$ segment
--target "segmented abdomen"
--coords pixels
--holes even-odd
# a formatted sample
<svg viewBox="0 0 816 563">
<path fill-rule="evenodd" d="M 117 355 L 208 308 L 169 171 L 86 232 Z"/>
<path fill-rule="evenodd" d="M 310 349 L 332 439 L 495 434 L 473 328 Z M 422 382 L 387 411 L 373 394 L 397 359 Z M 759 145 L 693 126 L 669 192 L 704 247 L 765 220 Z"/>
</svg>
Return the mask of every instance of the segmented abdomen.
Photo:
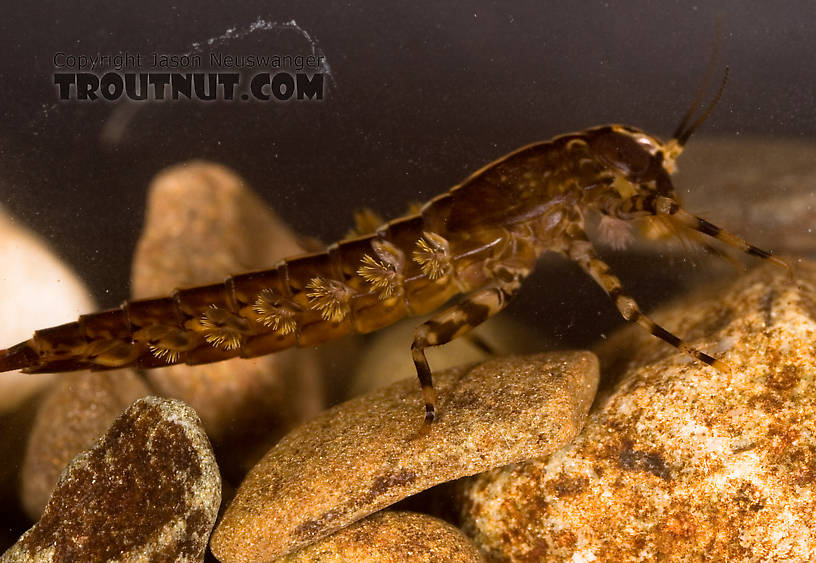
<svg viewBox="0 0 816 563">
<path fill-rule="evenodd" d="M 502 235 L 491 232 L 476 238 L 469 234 L 451 241 L 433 230 L 444 232 L 444 224 L 432 224 L 451 196 L 445 193 L 425 206 L 424 212 L 391 221 L 372 234 L 333 244 L 324 252 L 287 259 L 272 269 L 232 276 L 222 283 L 177 290 L 169 297 L 130 301 L 115 309 L 83 316 L 76 322 L 36 332 L 31 340 L 16 347 L 19 366 L 31 372 L 54 372 L 81 369 L 106 369 L 125 366 L 156 367 L 179 363 L 200 364 L 238 356 L 251 358 L 295 346 L 311 346 L 352 333 L 367 333 L 391 324 L 405 316 L 429 313 L 458 293 L 484 283 L 481 261 L 494 252 Z"/>
<path fill-rule="evenodd" d="M 516 238 L 509 246 L 510 231 L 563 207 L 563 190 L 592 185 L 596 180 L 598 164 L 587 156 L 587 146 L 580 136 L 570 135 L 524 147 L 484 167 L 454 188 L 428 202 L 420 213 L 390 221 L 373 234 L 332 244 L 325 252 L 284 260 L 274 269 L 232 276 L 223 283 L 178 290 L 169 297 L 126 302 L 121 308 L 83 316 L 76 322 L 36 332 L 32 339 L 0 353 L 0 371 L 23 369 L 32 372 L 55 372 L 82 369 L 106 369 L 125 366 L 156 367 L 179 363 L 200 364 L 238 356 L 253 357 L 295 346 L 311 346 L 352 333 L 367 333 L 391 324 L 402 317 L 426 313 L 438 308 L 458 292 L 468 292 L 490 283 L 490 261 L 511 253 L 530 254 Z M 535 235 L 539 249 L 544 248 L 561 221 L 560 211 Z"/>
</svg>

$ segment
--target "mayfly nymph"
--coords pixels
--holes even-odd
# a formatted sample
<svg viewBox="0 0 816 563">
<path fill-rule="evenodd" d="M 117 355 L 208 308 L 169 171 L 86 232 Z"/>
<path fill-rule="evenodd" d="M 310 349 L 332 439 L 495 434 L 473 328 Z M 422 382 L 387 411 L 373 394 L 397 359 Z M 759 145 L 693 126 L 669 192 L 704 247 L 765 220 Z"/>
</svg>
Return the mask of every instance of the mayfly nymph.
<svg viewBox="0 0 816 563">
<path fill-rule="evenodd" d="M 460 184 L 427 202 L 418 212 L 385 223 L 373 232 L 337 242 L 322 252 L 285 259 L 271 269 L 229 276 L 225 282 L 175 290 L 170 296 L 127 301 L 119 308 L 81 316 L 78 321 L 34 332 L 32 339 L 0 352 L 0 371 L 21 369 L 29 373 L 111 369 L 127 366 L 150 368 L 182 363 L 195 365 L 236 357 L 255 357 L 295 346 L 311 346 L 352 333 L 369 333 L 408 316 L 433 312 L 459 293 L 465 297 L 417 327 L 411 348 L 425 403 L 425 422 L 434 421 L 436 400 L 425 348 L 450 342 L 505 308 L 544 252 L 556 252 L 574 261 L 605 290 L 623 317 L 703 363 L 728 372 L 729 365 L 698 350 L 650 320 L 599 257 L 585 231 L 585 218 L 590 212 L 602 216 L 601 237 L 618 246 L 625 246 L 628 222 L 649 219 L 669 222 L 677 231 L 697 231 L 750 254 L 787 266 L 781 260 L 682 208 L 670 177 L 686 142 L 717 103 L 726 80 L 702 116 L 691 122 L 698 102 L 689 109 L 671 139 L 666 142 L 628 125 L 605 125 L 527 145 L 478 170 Z"/>
</svg>

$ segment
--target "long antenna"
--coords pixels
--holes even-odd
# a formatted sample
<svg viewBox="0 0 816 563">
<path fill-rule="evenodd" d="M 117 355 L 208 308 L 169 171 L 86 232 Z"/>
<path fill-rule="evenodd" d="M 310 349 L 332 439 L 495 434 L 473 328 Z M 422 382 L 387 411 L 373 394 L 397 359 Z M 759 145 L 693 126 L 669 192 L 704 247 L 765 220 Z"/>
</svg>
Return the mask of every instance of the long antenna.
<svg viewBox="0 0 816 563">
<path fill-rule="evenodd" d="M 699 108 L 710 83 L 718 56 L 720 44 L 720 40 L 722 36 L 722 18 L 717 18 L 715 36 L 708 62 L 705 75 L 700 85 L 694 99 L 683 116 L 672 137 L 674 139 L 679 140 L 686 129 L 694 114 Z M 684 139 L 688 139 L 689 134 Z M 678 143 L 682 146 L 684 143 Z"/>
<path fill-rule="evenodd" d="M 710 114 L 719 101 L 726 85 L 729 74 L 729 67 L 726 66 L 722 81 L 715 97 L 701 116 L 694 121 L 694 123 L 683 132 L 676 132 L 674 136 L 680 146 L 684 146 L 690 137 L 694 132 L 705 120 Z"/>
</svg>

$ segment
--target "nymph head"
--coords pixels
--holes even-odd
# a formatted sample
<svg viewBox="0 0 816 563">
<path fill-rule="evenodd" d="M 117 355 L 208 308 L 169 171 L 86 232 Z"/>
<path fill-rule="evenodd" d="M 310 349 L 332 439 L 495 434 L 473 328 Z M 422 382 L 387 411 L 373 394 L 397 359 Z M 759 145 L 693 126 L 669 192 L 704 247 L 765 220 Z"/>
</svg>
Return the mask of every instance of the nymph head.
<svg viewBox="0 0 816 563">
<path fill-rule="evenodd" d="M 592 130 L 589 142 L 595 156 L 604 166 L 616 173 L 617 186 L 623 197 L 631 189 L 654 189 L 661 195 L 671 196 L 673 189 L 669 175 L 676 171 L 676 161 L 690 137 L 711 113 L 721 97 L 728 79 L 728 68 L 726 67 L 722 81 L 714 98 L 696 119 L 695 115 L 701 107 L 700 102 L 705 91 L 707 78 L 704 82 L 696 98 L 685 113 L 670 140 L 665 142 L 634 127 L 623 125 L 610 125 Z"/>
<path fill-rule="evenodd" d="M 672 190 L 669 175 L 675 171 L 675 160 L 682 151 L 682 146 L 673 139 L 666 143 L 636 128 L 623 125 L 610 125 L 593 130 L 588 140 L 593 153 L 600 162 L 619 177 L 624 183 L 651 188 L 664 195 L 669 195 Z"/>
</svg>

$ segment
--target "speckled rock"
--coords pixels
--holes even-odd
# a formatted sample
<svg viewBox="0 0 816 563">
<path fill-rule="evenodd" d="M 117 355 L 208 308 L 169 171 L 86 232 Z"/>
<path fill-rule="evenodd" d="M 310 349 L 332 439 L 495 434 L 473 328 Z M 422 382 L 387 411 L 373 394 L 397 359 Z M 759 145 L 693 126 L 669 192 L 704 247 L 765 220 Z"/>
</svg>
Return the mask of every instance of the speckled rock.
<svg viewBox="0 0 816 563">
<path fill-rule="evenodd" d="M 62 374 L 52 389 L 50 389 L 40 405 L 29 437 L 21 475 L 22 494 L 21 499 L 27 514 L 33 520 L 39 519 L 63 469 L 74 456 L 91 446 L 108 428 L 117 416 L 138 398 L 148 395 L 150 390 L 141 377 L 130 370 L 115 370 L 110 372 L 82 372 Z"/>
<path fill-rule="evenodd" d="M 222 281 L 230 274 L 271 267 L 281 258 L 302 252 L 295 237 L 274 213 L 234 173 L 222 166 L 205 162 L 191 162 L 170 168 L 158 175 L 151 185 L 144 229 L 137 247 L 132 270 L 132 289 L 134 298 L 146 298 L 169 293 L 175 288 Z M 181 365 L 150 371 L 146 374 L 157 391 L 164 395 L 182 399 L 197 410 L 216 449 L 227 448 L 232 451 L 222 459 L 245 467 L 232 472 L 241 475 L 290 427 L 318 413 L 323 406 L 319 369 L 311 350 L 291 350 L 251 360 L 235 359 L 203 366 Z"/>
<path fill-rule="evenodd" d="M 816 508 L 816 277 L 816 264 L 800 263 L 793 282 L 777 267 L 765 265 L 732 283 L 654 314 L 655 319 L 696 345 L 728 361 L 734 372 L 729 375 L 704 367 L 634 327 L 617 334 L 600 350 L 604 376 L 613 380 L 598 399 L 584 430 L 572 443 L 549 458 L 515 465 L 481 475 L 467 487 L 463 516 L 466 530 L 494 560 L 527 561 L 727 561 L 809 561 L 816 555 L 816 529 L 811 518 Z"/>
<path fill-rule="evenodd" d="M 471 369 L 461 368 L 435 375 L 440 415 L 428 433 L 422 431 L 423 406 L 414 377 L 334 407 L 286 435 L 250 472 L 221 520 L 211 540 L 211 551 L 224 563 L 266 561 L 316 541 L 389 504 L 434 485 L 511 462 L 546 455 L 567 442 L 580 430 L 595 391 L 598 376 L 596 356 L 588 352 L 566 352 L 493 360 Z"/>
<path fill-rule="evenodd" d="M 419 513 L 380 511 L 318 542 L 280 559 L 278 563 L 342 563 L 351 562 L 405 563 L 409 561 L 413 563 L 479 563 L 485 560 L 472 542 L 457 528 L 439 519 Z"/>
<path fill-rule="evenodd" d="M 194 411 L 179 401 L 148 397 L 139 400 L 120 416 L 93 448 L 77 456 L 65 470 L 39 522 L 26 532 L 0 559 L 2 563 L 38 561 L 79 561 L 90 563 L 114 560 L 125 561 L 202 561 L 208 537 L 218 511 L 221 493 L 219 473 L 207 438 Z"/>
</svg>

